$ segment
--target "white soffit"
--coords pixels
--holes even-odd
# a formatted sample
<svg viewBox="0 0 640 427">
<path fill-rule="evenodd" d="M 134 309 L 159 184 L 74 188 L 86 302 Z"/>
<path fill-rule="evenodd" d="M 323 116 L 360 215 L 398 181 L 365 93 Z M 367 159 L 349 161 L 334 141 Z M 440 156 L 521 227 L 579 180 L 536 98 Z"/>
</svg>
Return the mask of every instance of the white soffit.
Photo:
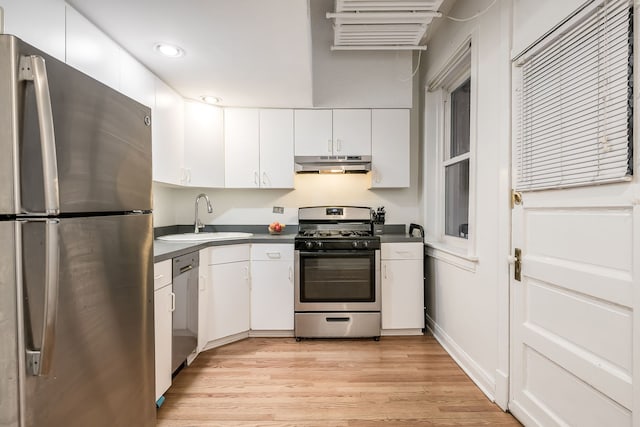
<svg viewBox="0 0 640 427">
<path fill-rule="evenodd" d="M 427 47 L 420 44 L 433 18 L 442 16 L 438 10 L 444 0 L 336 0 L 336 13 L 327 13 L 327 19 L 334 19 L 334 43 L 331 50 L 423 50 Z"/>
</svg>

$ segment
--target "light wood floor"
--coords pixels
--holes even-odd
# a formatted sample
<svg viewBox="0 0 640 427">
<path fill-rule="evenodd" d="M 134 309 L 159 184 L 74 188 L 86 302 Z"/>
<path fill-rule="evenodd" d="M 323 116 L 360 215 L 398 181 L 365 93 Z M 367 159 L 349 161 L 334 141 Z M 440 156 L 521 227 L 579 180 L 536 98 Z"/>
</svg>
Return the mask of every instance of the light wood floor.
<svg viewBox="0 0 640 427">
<path fill-rule="evenodd" d="M 166 401 L 158 411 L 158 426 L 364 426 L 461 425 L 520 426 L 518 422 L 489 401 L 431 336 L 413 337 L 382 337 L 378 343 L 372 340 L 305 340 L 297 343 L 294 338 L 252 338 L 201 353 L 191 366 L 180 372 L 165 395 Z"/>
</svg>

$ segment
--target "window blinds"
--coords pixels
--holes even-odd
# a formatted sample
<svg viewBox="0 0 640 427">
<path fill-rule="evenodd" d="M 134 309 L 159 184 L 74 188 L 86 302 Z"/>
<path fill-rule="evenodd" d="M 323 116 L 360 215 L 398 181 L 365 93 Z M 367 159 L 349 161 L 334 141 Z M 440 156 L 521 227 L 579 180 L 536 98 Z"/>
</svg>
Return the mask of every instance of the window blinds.
<svg viewBox="0 0 640 427">
<path fill-rule="evenodd" d="M 568 27 L 564 24 L 550 35 L 553 39 L 549 41 L 521 62 L 516 70 L 515 114 L 515 136 L 514 162 L 517 172 L 517 190 L 539 190 L 626 180 L 632 173 L 632 107 L 633 26 L 632 11 L 629 0 L 613 0 L 604 2 Z"/>
</svg>

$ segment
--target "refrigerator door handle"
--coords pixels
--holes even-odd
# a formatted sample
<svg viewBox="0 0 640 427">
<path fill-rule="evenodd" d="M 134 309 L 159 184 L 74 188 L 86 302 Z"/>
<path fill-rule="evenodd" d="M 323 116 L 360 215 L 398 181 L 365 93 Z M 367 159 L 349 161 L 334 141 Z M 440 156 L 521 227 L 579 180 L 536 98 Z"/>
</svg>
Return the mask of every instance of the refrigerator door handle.
<svg viewBox="0 0 640 427">
<path fill-rule="evenodd" d="M 59 219 L 46 219 L 45 222 L 45 296 L 41 345 L 39 350 L 26 350 L 27 365 L 27 369 L 30 374 L 34 376 L 45 376 L 50 372 L 51 365 L 55 343 L 55 334 L 58 305 L 59 275 L 59 259 L 60 257 L 58 228 L 59 224 Z"/>
<path fill-rule="evenodd" d="M 21 81 L 33 81 L 35 94 L 41 143 L 44 192 L 44 207 L 46 215 L 58 215 L 60 209 L 59 196 L 58 175 L 54 126 L 47 72 L 44 58 L 36 55 L 21 56 L 19 67 L 20 67 L 19 76 Z"/>
</svg>

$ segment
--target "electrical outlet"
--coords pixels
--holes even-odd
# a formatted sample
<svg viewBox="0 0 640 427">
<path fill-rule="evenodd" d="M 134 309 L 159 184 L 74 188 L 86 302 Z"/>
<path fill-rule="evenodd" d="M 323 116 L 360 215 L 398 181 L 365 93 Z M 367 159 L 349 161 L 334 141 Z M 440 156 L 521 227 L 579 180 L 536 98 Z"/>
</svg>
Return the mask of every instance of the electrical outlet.
<svg viewBox="0 0 640 427">
<path fill-rule="evenodd" d="M 273 206 L 273 213 L 280 214 L 284 214 L 284 207 L 278 206 Z"/>
</svg>

